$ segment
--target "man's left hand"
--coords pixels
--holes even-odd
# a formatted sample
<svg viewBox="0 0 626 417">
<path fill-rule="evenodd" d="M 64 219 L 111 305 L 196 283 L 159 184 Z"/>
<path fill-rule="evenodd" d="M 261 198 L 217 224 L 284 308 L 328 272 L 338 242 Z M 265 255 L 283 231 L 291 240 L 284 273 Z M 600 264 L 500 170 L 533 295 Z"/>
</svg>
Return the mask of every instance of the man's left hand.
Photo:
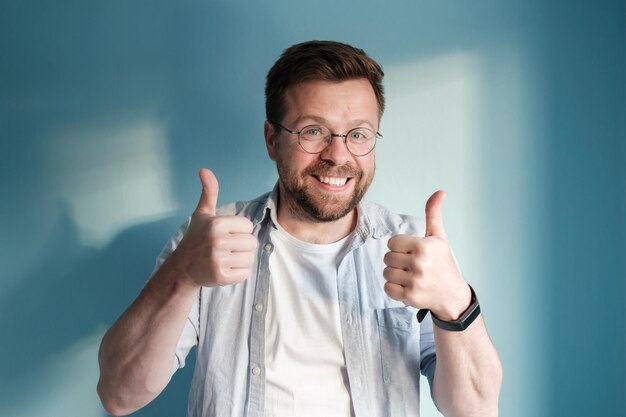
<svg viewBox="0 0 626 417">
<path fill-rule="evenodd" d="M 425 207 L 426 219 L 426 229 L 424 237 L 409 235 L 396 235 L 389 239 L 388 244 L 389 252 L 384 256 L 384 261 L 387 266 L 382 274 L 386 280 L 384 290 L 391 298 L 420 309 L 428 309 L 441 320 L 448 321 L 457 320 L 468 307 L 471 301 L 471 293 L 456 264 L 449 245 L 442 218 L 442 207 L 446 192 L 437 191 L 428 200 Z"/>
</svg>

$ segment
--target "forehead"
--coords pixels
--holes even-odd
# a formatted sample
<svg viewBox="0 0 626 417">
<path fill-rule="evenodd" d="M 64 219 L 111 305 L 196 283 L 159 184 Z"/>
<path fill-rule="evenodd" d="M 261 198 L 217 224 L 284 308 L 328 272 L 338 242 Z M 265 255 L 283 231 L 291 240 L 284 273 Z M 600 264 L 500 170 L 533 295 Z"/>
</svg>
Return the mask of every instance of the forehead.
<svg viewBox="0 0 626 417">
<path fill-rule="evenodd" d="M 378 103 L 373 88 L 366 78 L 335 82 L 327 81 L 312 81 L 298 84 L 288 89 L 285 94 L 285 102 L 286 110 L 284 122 L 291 124 L 298 123 L 327 121 L 330 125 L 339 125 L 356 121 L 364 121 L 376 128 L 378 124 Z"/>
</svg>

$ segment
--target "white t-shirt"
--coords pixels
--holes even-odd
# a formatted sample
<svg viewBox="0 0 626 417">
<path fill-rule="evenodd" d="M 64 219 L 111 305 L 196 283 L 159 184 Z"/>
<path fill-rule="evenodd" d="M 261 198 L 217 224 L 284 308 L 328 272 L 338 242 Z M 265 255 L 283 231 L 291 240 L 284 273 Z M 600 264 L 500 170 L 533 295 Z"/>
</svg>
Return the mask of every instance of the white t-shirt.
<svg viewBox="0 0 626 417">
<path fill-rule="evenodd" d="M 275 247 L 269 261 L 271 276 L 265 328 L 266 344 L 265 348 L 266 370 L 265 417 L 347 417 L 353 416 L 345 362 L 339 314 L 337 279 L 338 258 L 347 244 L 347 238 L 332 244 L 313 244 L 297 240 L 274 222 L 278 229 L 272 230 L 271 239 Z"/>
</svg>

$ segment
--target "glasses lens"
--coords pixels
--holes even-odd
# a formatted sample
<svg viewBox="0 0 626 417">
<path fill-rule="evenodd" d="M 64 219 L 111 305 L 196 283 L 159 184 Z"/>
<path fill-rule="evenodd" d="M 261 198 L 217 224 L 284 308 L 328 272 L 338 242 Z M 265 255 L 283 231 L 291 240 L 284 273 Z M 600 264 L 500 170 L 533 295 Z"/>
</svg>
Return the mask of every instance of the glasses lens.
<svg viewBox="0 0 626 417">
<path fill-rule="evenodd" d="M 330 137 L 330 131 L 326 127 L 319 125 L 310 125 L 312 126 L 307 126 L 302 129 L 299 136 L 299 140 L 300 144 L 305 151 L 311 153 L 320 153 L 326 146 Z"/>
<path fill-rule="evenodd" d="M 376 142 L 376 133 L 368 128 L 360 127 L 361 128 L 356 128 L 349 131 L 346 138 L 346 146 L 351 153 L 356 156 L 362 156 L 367 154 L 373 150 Z"/>
</svg>

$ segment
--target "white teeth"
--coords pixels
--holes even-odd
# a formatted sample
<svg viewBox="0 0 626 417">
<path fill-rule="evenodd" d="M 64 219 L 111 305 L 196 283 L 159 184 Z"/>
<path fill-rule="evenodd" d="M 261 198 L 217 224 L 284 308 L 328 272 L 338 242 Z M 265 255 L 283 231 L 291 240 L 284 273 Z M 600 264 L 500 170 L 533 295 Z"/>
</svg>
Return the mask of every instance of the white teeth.
<svg viewBox="0 0 626 417">
<path fill-rule="evenodd" d="M 326 177 L 320 176 L 319 178 L 320 182 L 335 186 L 342 186 L 347 182 L 347 178 L 343 177 L 344 178 L 334 177 Z"/>
</svg>

